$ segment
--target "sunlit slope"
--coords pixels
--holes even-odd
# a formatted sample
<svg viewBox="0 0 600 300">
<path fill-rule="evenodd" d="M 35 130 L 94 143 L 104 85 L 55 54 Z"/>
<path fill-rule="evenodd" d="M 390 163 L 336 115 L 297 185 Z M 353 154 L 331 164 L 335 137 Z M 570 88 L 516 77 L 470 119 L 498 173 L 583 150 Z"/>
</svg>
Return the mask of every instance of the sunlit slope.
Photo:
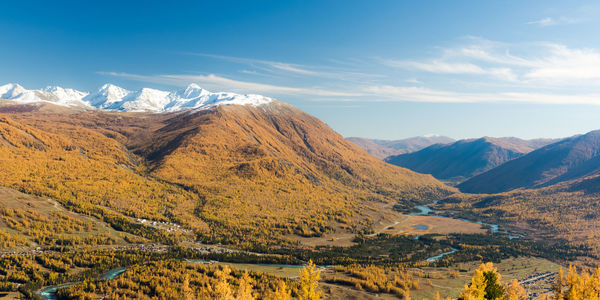
<svg viewBox="0 0 600 300">
<path fill-rule="evenodd" d="M 376 202 L 389 202 L 415 200 L 426 201 L 448 193 L 449 189 L 431 177 L 383 163 L 344 139 L 321 121 L 290 106 L 280 103 L 275 103 L 268 106 L 257 107 L 241 106 L 225 106 L 197 113 L 177 115 L 167 121 L 168 125 L 157 131 L 147 143 L 136 148 L 136 152 L 148 159 L 152 167 L 152 174 L 158 178 L 187 187 L 201 195 L 205 204 L 199 212 L 203 219 L 222 224 L 235 224 L 247 228 L 272 224 L 303 235 L 317 235 L 327 230 L 330 222 L 335 220 L 350 224 L 360 219 L 361 211 Z M 309 222 L 302 221 L 303 217 L 310 218 Z"/>
<path fill-rule="evenodd" d="M 54 248 L 96 245 L 109 245 L 122 244 L 126 241 L 141 240 L 126 234 L 117 232 L 97 219 L 72 212 L 65 209 L 55 200 L 27 195 L 5 187 L 0 187 L 0 251 L 13 251 L 41 246 Z"/>
<path fill-rule="evenodd" d="M 270 241 L 270 237 L 291 234 L 316 236 L 328 231 L 341 230 L 356 232 L 369 228 L 371 211 L 397 203 L 430 202 L 454 191 L 429 176 L 386 164 L 345 140 L 321 121 L 286 104 L 276 102 L 257 107 L 233 105 L 176 114 L 145 114 L 71 111 L 67 112 L 51 112 L 9 110 L 3 118 L 0 145 L 1 157 L 0 184 L 26 192 L 55 198 L 80 210 L 92 210 L 98 207 L 134 218 L 145 218 L 177 223 L 193 230 L 202 240 L 236 243 L 248 240 Z"/>
<path fill-rule="evenodd" d="M 55 121 L 43 114 L 32 114 L 27 117 L 29 122 L 36 125 L 25 125 L 8 117 L 0 116 L 0 184 L 26 193 L 48 197 L 58 200 L 68 208 L 90 214 L 103 215 L 115 223 L 121 223 L 126 220 L 114 220 L 115 216 L 124 215 L 137 218 L 145 218 L 157 220 L 176 220 L 182 222 L 191 218 L 191 213 L 197 200 L 197 196 L 182 189 L 144 175 L 144 169 L 137 158 L 129 154 L 123 145 L 99 132 L 82 127 Z M 62 115 L 66 118 L 71 115 Z"/>
</svg>

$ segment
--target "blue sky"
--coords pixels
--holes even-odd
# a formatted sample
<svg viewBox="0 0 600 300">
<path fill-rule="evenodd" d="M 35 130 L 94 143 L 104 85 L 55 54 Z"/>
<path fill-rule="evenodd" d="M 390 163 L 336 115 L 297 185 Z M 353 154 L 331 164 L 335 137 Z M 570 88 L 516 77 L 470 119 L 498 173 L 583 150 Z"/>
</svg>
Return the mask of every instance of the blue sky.
<svg viewBox="0 0 600 300">
<path fill-rule="evenodd" d="M 343 135 L 391 139 L 434 133 L 459 138 L 484 136 L 559 137 L 600 129 L 600 36 L 596 33 L 600 25 L 600 5 L 595 1 L 385 1 L 305 1 L 12 1 L 4 3 L 0 15 L 0 84 L 14 82 L 30 89 L 53 85 L 91 91 L 108 82 L 130 89 L 145 87 L 173 90 L 194 82 L 210 90 L 264 94 L 292 104 L 322 119 Z"/>
</svg>

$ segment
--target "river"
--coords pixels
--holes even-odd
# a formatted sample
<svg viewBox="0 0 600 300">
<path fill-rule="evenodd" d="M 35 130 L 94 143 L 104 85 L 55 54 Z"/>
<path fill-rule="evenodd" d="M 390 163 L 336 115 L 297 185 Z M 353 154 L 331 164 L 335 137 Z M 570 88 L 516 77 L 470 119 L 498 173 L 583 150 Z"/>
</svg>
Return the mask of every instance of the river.
<svg viewBox="0 0 600 300">
<path fill-rule="evenodd" d="M 57 300 L 56 292 L 60 289 L 72 286 L 78 283 L 65 283 L 58 285 L 50 286 L 42 288 L 39 293 L 42 299 L 47 300 Z M 126 268 L 121 267 L 119 268 L 111 269 L 103 274 L 98 278 L 102 279 L 109 280 L 114 278 L 120 275 L 126 271 Z"/>
<path fill-rule="evenodd" d="M 57 299 L 56 292 L 59 289 L 71 286 L 77 283 L 66 283 L 59 285 L 45 287 L 40 290 L 39 295 L 46 300 L 53 300 Z M 518 238 L 522 237 L 522 235 L 513 235 L 506 231 L 500 231 L 498 224 L 491 224 L 478 221 L 474 221 L 461 218 L 454 218 L 487 226 L 489 226 L 492 233 L 500 233 L 507 234 L 509 239 Z M 422 215 L 429 215 L 433 214 L 434 217 L 447 218 L 452 218 L 451 217 L 436 215 L 436 211 L 428 205 L 420 205 L 416 207 L 419 211 L 419 212 L 409 214 L 417 216 Z M 112 269 L 100 276 L 101 279 L 110 280 L 120 275 L 126 271 L 126 268 L 119 268 Z M 441 259 L 445 256 L 460 251 L 452 247 L 451 250 L 426 259 L 427 262 L 431 263 Z M 266 264 L 253 264 L 266 267 L 287 268 L 302 268 L 302 265 L 288 265 Z M 427 230 L 427 225 L 415 225 L 415 229 L 420 230 Z M 203 260 L 186 260 L 202 263 L 211 263 L 211 262 Z M 415 238 L 416 239 L 420 238 L 418 234 Z M 432 203 L 437 205 L 437 202 Z"/>
<path fill-rule="evenodd" d="M 462 218 L 456 218 L 445 216 L 436 215 L 436 211 L 430 207 L 431 203 L 426 205 L 420 205 L 415 207 L 420 211 L 418 212 L 410 213 L 410 215 L 419 216 L 433 215 L 433 217 L 457 219 L 478 224 L 489 227 L 492 233 L 497 233 L 506 234 L 509 239 L 521 238 L 524 235 L 518 234 L 513 234 L 505 230 L 500 230 L 499 225 L 495 224 L 485 223 L 481 221 L 475 221 Z M 441 259 L 445 256 L 460 251 L 452 247 L 451 250 L 432 257 L 426 259 L 427 262 L 434 262 Z M 419 239 L 420 235 L 416 235 L 414 239 Z M 416 226 L 428 226 L 426 225 L 414 225 Z M 420 229 L 425 228 L 423 227 L 415 228 Z M 437 201 L 433 203 L 433 204 L 437 204 Z"/>
<path fill-rule="evenodd" d="M 432 263 L 443 258 L 445 256 L 454 253 L 458 251 L 459 250 L 455 248 L 451 248 L 451 250 L 447 252 L 444 252 L 440 254 L 426 259 L 427 262 Z"/>
<path fill-rule="evenodd" d="M 425 215 L 429 215 L 433 214 L 434 217 L 445 218 L 449 218 L 456 219 L 479 224 L 484 226 L 488 226 L 492 233 L 499 233 L 508 235 L 508 239 L 520 238 L 524 236 L 519 234 L 515 235 L 505 230 L 500 230 L 499 225 L 495 224 L 487 223 L 480 221 L 475 221 L 462 218 L 455 218 L 453 217 L 436 215 L 436 211 L 430 207 L 430 204 L 427 205 L 420 205 L 415 207 L 420 211 L 418 212 L 410 213 L 410 215 L 416 215 L 414 216 Z M 433 204 L 437 204 L 437 201 L 433 203 Z"/>
</svg>

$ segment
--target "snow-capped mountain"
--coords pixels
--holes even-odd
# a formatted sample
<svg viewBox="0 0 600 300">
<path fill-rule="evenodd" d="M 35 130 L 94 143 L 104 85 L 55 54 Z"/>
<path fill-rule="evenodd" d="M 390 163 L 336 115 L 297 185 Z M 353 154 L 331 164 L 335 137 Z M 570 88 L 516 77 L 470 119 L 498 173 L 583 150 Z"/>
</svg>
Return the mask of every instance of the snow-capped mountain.
<svg viewBox="0 0 600 300">
<path fill-rule="evenodd" d="M 191 84 L 184 89 L 169 92 L 149 88 L 145 88 L 135 91 L 130 91 L 111 84 L 105 84 L 96 92 L 90 93 L 54 86 L 50 86 L 40 90 L 28 90 L 17 84 L 7 84 L 0 87 L 0 99 L 6 99 L 21 103 L 47 102 L 63 106 L 74 106 L 92 109 L 137 112 L 153 112 L 157 113 L 206 108 L 221 105 L 250 105 L 257 106 L 272 102 L 273 99 L 259 95 L 251 94 L 244 95 L 223 92 L 213 93 L 206 90 L 195 84 Z"/>
</svg>

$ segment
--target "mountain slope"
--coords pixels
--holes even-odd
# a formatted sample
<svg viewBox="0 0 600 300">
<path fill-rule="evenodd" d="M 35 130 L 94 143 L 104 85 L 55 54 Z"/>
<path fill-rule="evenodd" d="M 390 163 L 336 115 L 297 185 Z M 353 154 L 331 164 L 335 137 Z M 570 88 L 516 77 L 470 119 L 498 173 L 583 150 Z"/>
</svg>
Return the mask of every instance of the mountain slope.
<svg viewBox="0 0 600 300">
<path fill-rule="evenodd" d="M 308 212 L 312 219 L 299 227 L 287 229 L 302 235 L 318 235 L 329 229 L 335 219 L 357 226 L 362 211 L 379 201 L 388 202 L 392 199 L 411 201 L 436 197 L 447 192 L 446 188 L 429 176 L 418 174 L 408 170 L 388 166 L 344 139 L 319 120 L 283 103 L 275 102 L 257 109 L 251 106 L 234 106 L 220 107 L 190 115 L 178 115 L 171 119 L 168 126 L 156 132 L 151 141 L 139 143 L 133 150 L 150 161 L 153 175 L 161 179 L 187 187 L 202 195 L 206 201 L 200 212 L 204 220 L 219 222 L 235 220 L 266 218 L 279 226 L 288 227 L 289 222 L 300 211 Z M 352 219 L 345 216 L 356 215 Z"/>
<path fill-rule="evenodd" d="M 516 138 L 493 138 L 485 137 L 478 139 L 461 140 L 448 145 L 436 144 L 416 152 L 389 157 L 384 160 L 395 165 L 402 166 L 421 173 L 430 174 L 439 179 L 443 179 L 453 181 L 460 181 L 473 176 L 484 172 L 520 156 L 545 142 L 541 140 L 526 141 Z"/>
<path fill-rule="evenodd" d="M 381 140 L 352 137 L 346 138 L 350 141 L 354 143 L 369 153 L 381 159 L 383 159 L 389 156 L 414 152 L 434 144 L 445 144 L 454 142 L 455 140 L 444 136 L 432 135 L 421 136 L 398 140 Z"/>
<path fill-rule="evenodd" d="M 386 164 L 344 139 L 319 120 L 286 104 L 273 101 L 262 105 L 226 105 L 181 113 L 157 114 L 88 111 L 35 111 L 39 106 L 27 106 L 25 110 L 12 106 L 4 107 L 6 131 L 1 131 L 0 151 L 7 160 L 0 160 L 0 184 L 26 192 L 55 198 L 67 207 L 100 215 L 116 212 L 126 218 L 143 218 L 179 224 L 193 231 L 197 238 L 205 241 L 249 245 L 272 243 L 281 245 L 283 236 L 290 234 L 313 236 L 332 231 L 357 232 L 369 228 L 373 213 L 397 202 L 404 204 L 436 200 L 454 191 L 431 177 Z"/>
<path fill-rule="evenodd" d="M 458 186 L 463 192 L 474 193 L 496 193 L 521 188 L 536 188 L 595 174 L 600 171 L 600 131 L 593 131 L 584 135 L 572 137 L 544 147 L 470 179 Z"/>
<path fill-rule="evenodd" d="M 600 247 L 600 214 L 598 208 L 600 197 L 600 174 L 562 182 L 545 187 L 533 189 L 516 190 L 492 195 L 486 194 L 455 194 L 441 202 L 444 209 L 455 209 L 460 212 L 471 211 L 478 217 L 469 216 L 490 222 L 512 227 L 516 230 L 534 231 L 536 233 L 529 235 L 539 239 L 547 240 L 558 238 L 574 243 L 575 245 L 584 244 L 592 247 L 597 254 Z"/>
</svg>

